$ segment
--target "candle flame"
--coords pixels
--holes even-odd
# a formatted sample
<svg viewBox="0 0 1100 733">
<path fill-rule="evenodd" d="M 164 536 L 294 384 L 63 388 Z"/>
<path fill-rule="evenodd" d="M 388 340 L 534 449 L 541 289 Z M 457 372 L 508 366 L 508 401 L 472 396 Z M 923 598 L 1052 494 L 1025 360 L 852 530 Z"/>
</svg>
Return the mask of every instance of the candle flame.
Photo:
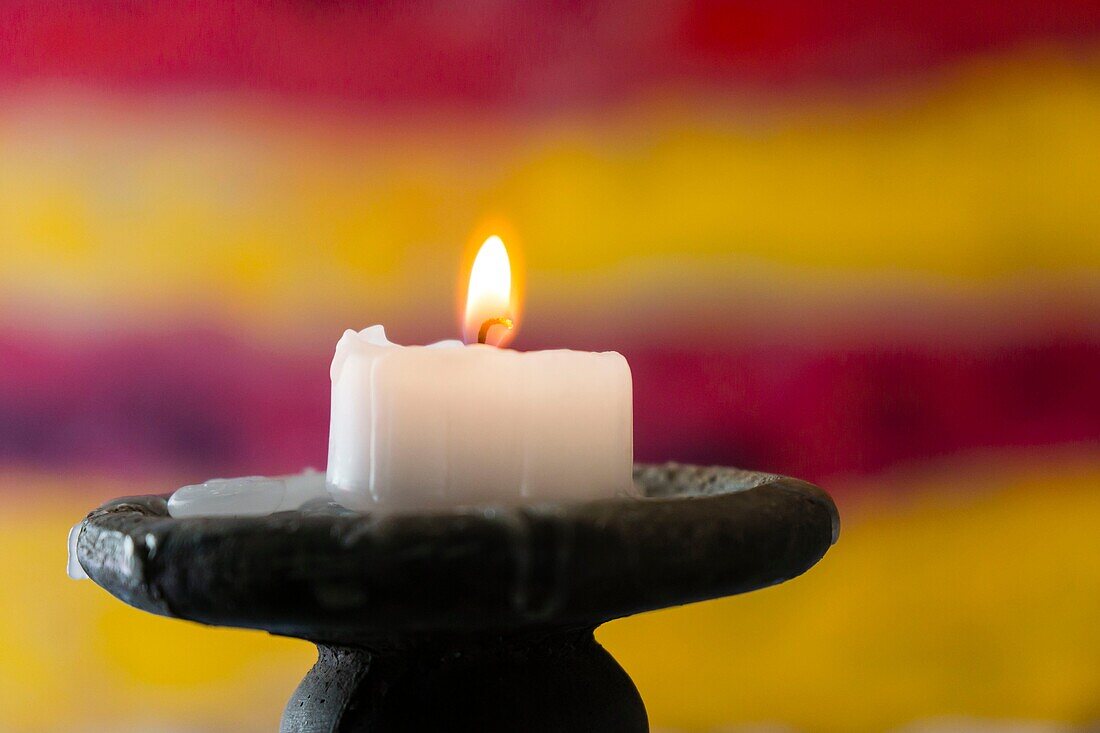
<svg viewBox="0 0 1100 733">
<path fill-rule="evenodd" d="M 512 300 L 512 277 L 510 260 L 503 242 L 499 236 L 493 235 L 487 238 L 481 246 L 475 258 L 471 269 L 465 311 L 464 330 L 467 343 L 476 340 L 496 346 L 503 346 L 514 334 L 514 310 Z"/>
</svg>

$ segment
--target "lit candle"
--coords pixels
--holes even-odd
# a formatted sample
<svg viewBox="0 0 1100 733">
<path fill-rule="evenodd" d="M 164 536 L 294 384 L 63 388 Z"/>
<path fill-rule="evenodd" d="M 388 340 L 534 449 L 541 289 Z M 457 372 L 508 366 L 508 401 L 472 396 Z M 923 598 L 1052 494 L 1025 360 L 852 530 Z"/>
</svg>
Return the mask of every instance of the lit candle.
<svg viewBox="0 0 1100 733">
<path fill-rule="evenodd" d="M 500 347 L 515 332 L 516 320 L 508 255 L 499 237 L 490 237 L 482 246 L 472 267 L 464 326 L 470 345 L 450 340 L 426 346 L 402 347 L 387 341 L 382 325 L 345 333 L 337 345 L 332 367 L 331 422 L 327 482 L 331 496 L 350 509 L 416 510 L 464 505 L 589 500 L 629 492 L 632 486 L 632 394 L 630 369 L 622 354 L 555 350 L 522 353 Z"/>
</svg>

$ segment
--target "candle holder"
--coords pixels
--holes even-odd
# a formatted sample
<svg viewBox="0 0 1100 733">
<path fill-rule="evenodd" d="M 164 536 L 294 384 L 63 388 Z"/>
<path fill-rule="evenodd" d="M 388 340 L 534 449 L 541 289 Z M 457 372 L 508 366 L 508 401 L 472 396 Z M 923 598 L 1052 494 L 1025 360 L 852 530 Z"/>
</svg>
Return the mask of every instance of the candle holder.
<svg viewBox="0 0 1100 733">
<path fill-rule="evenodd" d="M 169 518 L 165 495 L 115 499 L 94 510 L 83 522 L 77 544 L 78 559 L 91 579 L 121 600 L 145 611 L 207 624 L 258 629 L 318 644 L 318 660 L 294 693 L 283 714 L 281 731 L 572 731 L 635 732 L 649 729 L 645 709 L 631 678 L 593 638 L 594 629 L 605 621 L 639 612 L 745 592 L 787 581 L 812 567 L 837 539 L 840 517 L 828 494 L 797 479 L 733 469 L 672 465 L 635 467 L 638 497 L 589 502 L 382 516 L 349 512 L 329 502 L 261 518 Z"/>
</svg>

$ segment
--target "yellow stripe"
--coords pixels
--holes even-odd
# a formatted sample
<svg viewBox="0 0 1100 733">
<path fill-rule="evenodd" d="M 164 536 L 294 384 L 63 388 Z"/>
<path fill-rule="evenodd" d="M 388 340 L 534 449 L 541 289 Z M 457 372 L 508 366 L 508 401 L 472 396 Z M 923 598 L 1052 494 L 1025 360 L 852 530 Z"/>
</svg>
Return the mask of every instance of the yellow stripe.
<svg viewBox="0 0 1100 733">
<path fill-rule="evenodd" d="M 721 284 L 753 266 L 832 278 L 867 275 L 891 283 L 899 275 L 976 284 L 1013 283 L 1018 276 L 1095 277 L 1100 271 L 1100 81 L 1099 66 L 1038 57 L 977 64 L 934 88 L 848 106 L 827 103 L 766 115 L 750 103 L 664 104 L 587 119 L 430 121 L 397 131 L 367 122 L 303 124 L 214 100 L 161 100 L 153 110 L 69 98 L 21 97 L 6 101 L 0 119 L 0 239 L 4 247 L 0 294 L 10 302 L 115 309 L 188 307 L 269 320 L 320 312 L 385 312 L 450 305 L 461 249 L 486 217 L 502 216 L 519 237 L 532 278 L 542 278 L 543 290 L 568 290 L 572 275 L 597 272 L 621 287 L 619 271 L 644 272 L 657 286 L 678 287 L 677 260 L 708 269 Z"/>
</svg>

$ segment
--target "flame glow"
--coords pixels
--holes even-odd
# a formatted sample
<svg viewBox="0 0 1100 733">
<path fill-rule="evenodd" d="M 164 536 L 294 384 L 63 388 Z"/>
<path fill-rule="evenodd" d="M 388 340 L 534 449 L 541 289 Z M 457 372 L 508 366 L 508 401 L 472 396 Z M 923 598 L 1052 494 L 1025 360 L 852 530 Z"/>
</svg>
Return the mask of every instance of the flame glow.
<svg viewBox="0 0 1100 733">
<path fill-rule="evenodd" d="M 503 242 L 499 236 L 493 235 L 488 237 L 480 247 L 471 269 L 465 309 L 464 332 L 467 343 L 477 341 L 479 331 L 486 320 L 502 318 L 514 319 L 512 299 L 512 277 L 510 260 Z M 494 326 L 488 331 L 486 343 L 501 346 L 512 339 L 515 328 L 509 329 L 503 326 Z"/>
</svg>

